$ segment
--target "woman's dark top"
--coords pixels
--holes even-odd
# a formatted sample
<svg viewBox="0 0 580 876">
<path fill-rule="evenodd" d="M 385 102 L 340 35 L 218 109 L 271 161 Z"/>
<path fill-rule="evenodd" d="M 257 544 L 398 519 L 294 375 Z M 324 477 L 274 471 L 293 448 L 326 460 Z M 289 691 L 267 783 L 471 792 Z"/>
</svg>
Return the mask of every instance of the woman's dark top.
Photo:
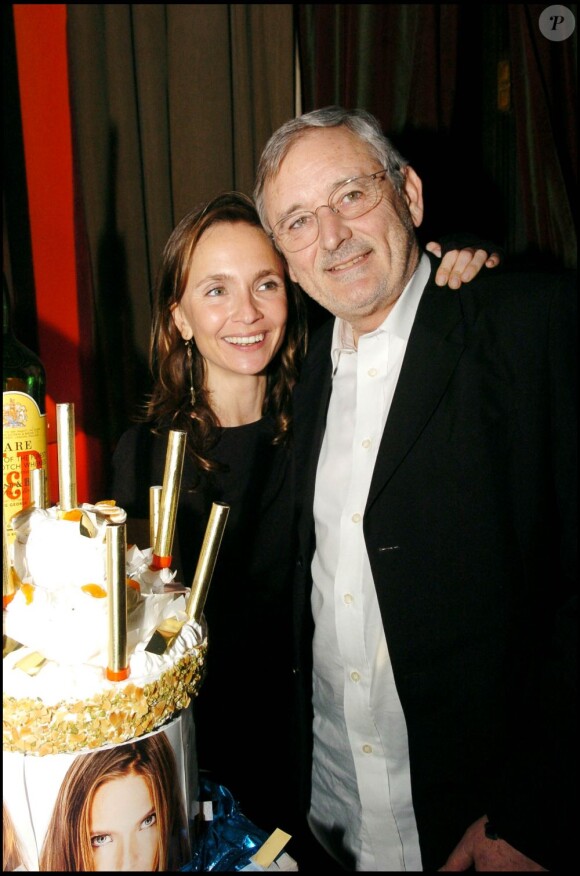
<svg viewBox="0 0 580 876">
<path fill-rule="evenodd" d="M 264 830 L 290 829 L 291 770 L 289 756 L 291 709 L 291 610 L 290 576 L 293 561 L 291 484 L 288 448 L 272 445 L 273 423 L 268 416 L 253 424 L 224 429 L 211 457 L 226 466 L 226 470 L 205 475 L 195 491 L 191 489 L 196 480 L 194 462 L 186 453 L 176 523 L 176 537 L 183 583 L 191 586 L 213 500 L 228 503 L 230 510 L 204 610 L 208 628 L 207 673 L 194 704 L 199 769 L 208 771 L 210 778 L 226 786 L 238 801 L 244 814 Z M 149 487 L 163 482 L 168 433 L 153 435 L 147 423 L 131 427 L 120 439 L 113 457 L 113 497 L 131 518 L 149 518 Z"/>
</svg>

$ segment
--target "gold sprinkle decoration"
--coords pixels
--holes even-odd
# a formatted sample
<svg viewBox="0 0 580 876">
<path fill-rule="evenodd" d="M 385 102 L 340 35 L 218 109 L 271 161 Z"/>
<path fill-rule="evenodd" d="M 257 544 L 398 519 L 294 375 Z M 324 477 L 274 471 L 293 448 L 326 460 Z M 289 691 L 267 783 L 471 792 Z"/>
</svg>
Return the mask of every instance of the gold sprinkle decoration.
<svg viewBox="0 0 580 876">
<path fill-rule="evenodd" d="M 155 730 L 172 719 L 176 713 L 188 706 L 192 697 L 196 695 L 203 681 L 207 644 L 207 640 L 189 651 L 155 681 L 142 687 L 132 682 L 125 684 L 117 683 L 108 690 L 84 702 L 60 702 L 54 705 L 48 705 L 37 699 L 3 696 L 3 746 L 5 750 L 43 756 L 56 753 L 73 752 L 98 748 L 107 744 L 125 742 Z"/>
</svg>

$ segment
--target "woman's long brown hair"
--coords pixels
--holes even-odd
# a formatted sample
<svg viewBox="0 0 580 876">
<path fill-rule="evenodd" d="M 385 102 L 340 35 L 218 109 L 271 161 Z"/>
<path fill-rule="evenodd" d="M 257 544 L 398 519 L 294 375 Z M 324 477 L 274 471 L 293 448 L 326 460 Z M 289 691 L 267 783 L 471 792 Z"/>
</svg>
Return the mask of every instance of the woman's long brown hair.
<svg viewBox="0 0 580 876">
<path fill-rule="evenodd" d="M 220 423 L 210 404 L 205 384 L 204 360 L 192 343 L 192 369 L 196 402 L 192 411 L 190 395 L 190 374 L 185 343 L 173 320 L 172 311 L 182 298 L 186 288 L 192 256 L 199 239 L 208 228 L 220 222 L 243 223 L 263 230 L 251 198 L 237 192 L 226 192 L 188 213 L 174 229 L 164 249 L 155 292 L 153 326 L 150 351 L 150 365 L 154 380 L 154 387 L 146 407 L 146 418 L 157 427 L 162 426 L 187 432 L 187 448 L 200 470 L 213 471 L 217 466 L 208 456 L 219 437 Z M 307 340 L 307 326 L 306 309 L 301 291 L 285 273 L 288 308 L 287 326 L 282 346 L 268 367 L 266 391 L 262 413 L 271 415 L 275 425 L 274 443 L 282 443 L 288 439 L 291 427 L 291 396 L 305 352 Z"/>
</svg>

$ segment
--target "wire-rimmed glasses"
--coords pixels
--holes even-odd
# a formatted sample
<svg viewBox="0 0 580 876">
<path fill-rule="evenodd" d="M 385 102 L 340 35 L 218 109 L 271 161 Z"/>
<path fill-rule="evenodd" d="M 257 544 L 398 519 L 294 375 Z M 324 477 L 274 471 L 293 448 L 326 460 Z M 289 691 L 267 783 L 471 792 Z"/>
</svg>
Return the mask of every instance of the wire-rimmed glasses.
<svg viewBox="0 0 580 876">
<path fill-rule="evenodd" d="M 327 204 L 320 205 L 313 211 L 298 210 L 282 218 L 273 228 L 272 236 L 287 252 L 297 252 L 309 246 L 317 239 L 319 232 L 318 210 L 327 207 L 347 220 L 358 218 L 373 209 L 382 199 L 382 191 L 379 184 L 387 169 L 384 168 L 372 174 L 348 179 L 339 185 L 331 192 Z"/>
</svg>

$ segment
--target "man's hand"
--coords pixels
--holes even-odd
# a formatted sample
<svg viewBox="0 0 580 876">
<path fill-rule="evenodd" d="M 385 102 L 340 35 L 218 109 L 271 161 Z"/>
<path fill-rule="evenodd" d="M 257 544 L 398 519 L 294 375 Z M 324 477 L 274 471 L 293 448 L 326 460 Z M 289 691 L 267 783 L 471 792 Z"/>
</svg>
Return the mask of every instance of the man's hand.
<svg viewBox="0 0 580 876">
<path fill-rule="evenodd" d="M 466 870 L 472 867 L 477 871 L 485 872 L 545 871 L 547 870 L 521 853 L 502 839 L 488 839 L 485 834 L 485 825 L 488 820 L 485 815 L 469 827 L 462 838 L 445 863 L 439 870 L 445 872 L 458 872 Z"/>
<path fill-rule="evenodd" d="M 459 289 L 462 283 L 470 282 L 477 275 L 484 265 L 489 268 L 497 267 L 501 260 L 499 253 L 488 254 L 487 250 L 470 248 L 466 248 L 459 250 L 449 250 L 443 258 L 435 276 L 436 285 L 443 286 L 447 284 L 454 289 Z M 425 248 L 441 259 L 442 248 L 440 244 L 436 242 L 428 242 Z"/>
</svg>

